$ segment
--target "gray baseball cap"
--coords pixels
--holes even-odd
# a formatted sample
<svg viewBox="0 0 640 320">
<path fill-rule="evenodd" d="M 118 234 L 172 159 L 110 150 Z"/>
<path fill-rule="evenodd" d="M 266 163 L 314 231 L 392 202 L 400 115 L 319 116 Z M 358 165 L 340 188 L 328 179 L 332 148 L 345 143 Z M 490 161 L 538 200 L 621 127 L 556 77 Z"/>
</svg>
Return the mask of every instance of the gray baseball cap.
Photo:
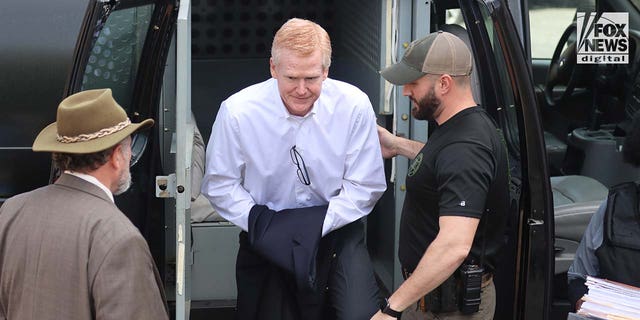
<svg viewBox="0 0 640 320">
<path fill-rule="evenodd" d="M 400 62 L 391 65 L 380 71 L 381 75 L 389 82 L 396 85 L 403 85 L 414 81 L 427 74 L 448 74 L 452 76 L 466 76 L 471 74 L 472 68 L 472 56 L 466 44 L 458 37 L 448 32 L 438 31 L 423 38 L 414 41 L 409 45 Z"/>
</svg>

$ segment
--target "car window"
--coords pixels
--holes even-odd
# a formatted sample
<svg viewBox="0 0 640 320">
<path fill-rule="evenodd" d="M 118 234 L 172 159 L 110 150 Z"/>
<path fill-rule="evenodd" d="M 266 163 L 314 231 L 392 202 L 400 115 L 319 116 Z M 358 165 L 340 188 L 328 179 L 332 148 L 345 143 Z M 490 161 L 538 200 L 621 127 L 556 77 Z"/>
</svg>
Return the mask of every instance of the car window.
<svg viewBox="0 0 640 320">
<path fill-rule="evenodd" d="M 150 4 L 144 6 L 129 8 L 112 12 L 98 33 L 94 37 L 91 50 L 83 77 L 82 84 L 82 90 L 98 88 L 111 88 L 115 99 L 126 109 L 130 108 L 133 95 L 133 88 L 144 43 L 148 31 L 154 5 Z"/>
<path fill-rule="evenodd" d="M 516 112 L 518 105 L 511 83 L 511 81 L 506 68 L 497 68 L 497 72 L 499 76 L 499 86 L 500 90 L 497 90 L 501 97 L 500 102 L 502 105 L 498 106 L 499 115 L 499 119 L 496 119 L 500 124 L 510 155 L 515 158 L 519 158 L 520 151 L 519 148 L 519 137 Z M 492 47 L 496 65 L 503 66 L 508 65 L 503 53 L 504 51 L 499 42 L 497 32 L 494 27 L 493 21 L 487 7 L 484 5 L 480 7 L 485 28 Z"/>
<path fill-rule="evenodd" d="M 528 0 L 529 11 L 531 46 L 531 54 L 533 59 L 551 59 L 556 45 L 565 29 L 573 22 L 577 10 L 584 11 L 592 11 L 595 6 L 595 0 Z"/>
</svg>

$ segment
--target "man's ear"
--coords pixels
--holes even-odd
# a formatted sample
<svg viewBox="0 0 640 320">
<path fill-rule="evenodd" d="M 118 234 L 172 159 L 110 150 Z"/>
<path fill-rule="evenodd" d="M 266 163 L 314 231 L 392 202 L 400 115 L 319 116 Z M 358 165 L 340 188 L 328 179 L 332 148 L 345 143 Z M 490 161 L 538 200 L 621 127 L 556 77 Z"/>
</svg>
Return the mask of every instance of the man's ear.
<svg viewBox="0 0 640 320">
<path fill-rule="evenodd" d="M 122 150 L 122 146 L 123 145 L 120 144 L 116 145 L 111 154 L 109 157 L 109 162 L 114 168 L 119 169 L 123 164 L 124 156 Z"/>
<path fill-rule="evenodd" d="M 438 80 L 437 84 L 436 84 L 442 94 L 445 94 L 451 91 L 452 87 L 454 84 L 454 80 L 451 76 L 447 74 L 443 74 Z"/>
<path fill-rule="evenodd" d="M 275 78 L 277 77 L 276 66 L 274 62 L 274 60 L 272 56 L 269 61 L 270 65 L 270 72 L 272 77 Z"/>
</svg>

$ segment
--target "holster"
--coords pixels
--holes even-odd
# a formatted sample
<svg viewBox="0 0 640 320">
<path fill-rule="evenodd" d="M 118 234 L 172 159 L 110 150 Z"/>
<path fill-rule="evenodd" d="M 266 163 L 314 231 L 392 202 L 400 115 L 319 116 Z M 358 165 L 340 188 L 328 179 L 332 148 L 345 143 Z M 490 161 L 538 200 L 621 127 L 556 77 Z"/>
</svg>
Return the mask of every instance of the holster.
<svg viewBox="0 0 640 320">
<path fill-rule="evenodd" d="M 423 297 L 419 302 L 420 311 L 425 312 L 430 311 L 434 313 L 453 312 L 459 310 L 458 303 L 458 296 L 459 285 L 456 278 L 453 274 L 438 287 Z"/>
</svg>

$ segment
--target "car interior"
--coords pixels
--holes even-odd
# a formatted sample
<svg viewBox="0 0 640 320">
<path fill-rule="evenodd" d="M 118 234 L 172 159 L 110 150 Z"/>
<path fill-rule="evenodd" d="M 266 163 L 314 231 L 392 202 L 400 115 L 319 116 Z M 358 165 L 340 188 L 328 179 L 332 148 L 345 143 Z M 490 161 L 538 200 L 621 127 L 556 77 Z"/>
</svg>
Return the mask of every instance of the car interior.
<svg viewBox="0 0 640 320">
<path fill-rule="evenodd" d="M 541 9 L 551 10 L 555 8 L 572 12 L 574 18 L 565 25 L 550 59 L 533 58 L 532 64 L 538 104 L 543 121 L 545 142 L 551 176 L 555 222 L 555 294 L 554 309 L 566 311 L 566 273 L 573 260 L 578 245 L 593 213 L 597 210 L 607 196 L 609 188 L 619 183 L 640 179 L 640 171 L 622 161 L 621 145 L 633 116 L 640 108 L 639 86 L 640 76 L 640 15 L 638 2 L 624 0 L 536 1 L 529 1 L 530 10 Z M 629 12 L 629 29 L 628 64 L 580 64 L 577 60 L 576 49 L 579 45 L 577 19 L 585 13 Z M 529 33 L 532 39 L 542 31 L 532 26 Z M 535 50 L 535 41 L 531 40 L 531 51 Z"/>
</svg>

